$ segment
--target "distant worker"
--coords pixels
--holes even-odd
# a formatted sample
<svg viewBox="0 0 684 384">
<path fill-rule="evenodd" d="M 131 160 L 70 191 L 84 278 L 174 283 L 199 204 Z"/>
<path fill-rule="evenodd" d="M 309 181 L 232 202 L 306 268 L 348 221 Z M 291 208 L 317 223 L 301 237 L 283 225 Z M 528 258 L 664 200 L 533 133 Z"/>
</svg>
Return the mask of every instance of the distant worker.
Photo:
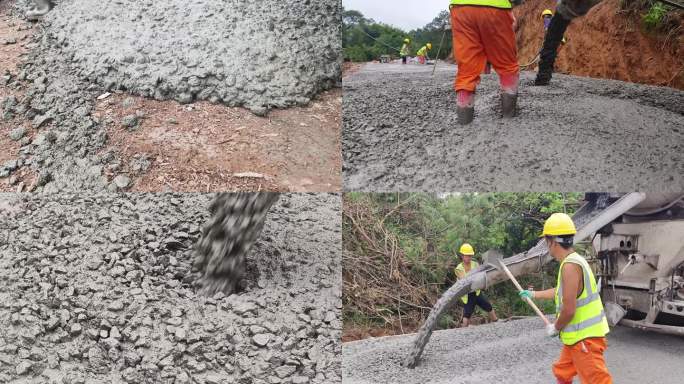
<svg viewBox="0 0 684 384">
<path fill-rule="evenodd" d="M 408 38 L 404 39 L 404 43 L 400 51 L 400 55 L 402 59 L 402 64 L 407 64 L 407 58 L 409 54 L 410 50 L 410 40 L 411 39 Z"/>
<path fill-rule="evenodd" d="M 571 217 L 563 213 L 554 213 L 545 223 L 542 235 L 545 239 L 551 256 L 560 263 L 556 288 L 540 291 L 523 290 L 519 294 L 521 298 L 528 297 L 534 299 L 554 299 L 556 310 L 556 322 L 547 326 L 547 335 L 554 337 L 559 336 L 564 345 L 558 361 L 553 364 L 553 372 L 559 384 L 571 384 L 577 374 L 582 384 L 612 384 L 611 376 L 607 369 L 603 355 L 607 347 L 606 338 L 609 328 L 595 277 L 588 262 L 573 249 L 574 236 L 577 232 Z"/>
<path fill-rule="evenodd" d="M 550 25 L 551 20 L 553 16 L 553 12 L 549 9 L 545 9 L 542 13 L 542 17 L 544 28 L 545 34 L 548 29 Z M 557 49 L 559 53 L 562 47 L 562 46 L 566 44 L 566 39 L 564 36 L 561 41 L 562 45 Z"/>
<path fill-rule="evenodd" d="M 426 64 L 427 60 L 429 60 L 428 52 L 432 49 L 432 45 L 431 43 L 427 43 L 426 45 L 420 48 L 417 52 L 417 56 L 420 64 Z"/>
<path fill-rule="evenodd" d="M 455 84 L 458 119 L 460 124 L 470 124 L 474 117 L 474 107 L 475 91 L 487 62 L 490 62 L 499 77 L 502 92 L 501 97 L 502 111 L 505 118 L 515 117 L 518 94 L 519 68 L 514 30 L 513 25 L 515 21 L 511 10 L 512 6 L 509 0 L 451 0 L 450 7 L 454 56 L 458 66 Z"/>
<path fill-rule="evenodd" d="M 535 85 L 545 86 L 550 83 L 559 46 L 564 39 L 564 34 L 572 19 L 585 15 L 592 7 L 601 2 L 601 0 L 559 0 L 556 12 L 551 18 L 540 54 L 540 59 L 538 72 L 535 81 Z"/>
<path fill-rule="evenodd" d="M 470 319 L 474 311 L 476 305 L 489 314 L 490 321 L 494 322 L 499 321 L 492 306 L 481 291 L 477 290 L 476 292 L 470 292 L 468 295 L 461 298 L 464 304 L 464 310 L 462 324 L 463 327 L 469 327 Z M 473 270 L 480 266 L 478 263 L 471 258 L 475 255 L 474 248 L 469 243 L 464 243 L 460 248 L 459 252 L 461 256 L 462 262 L 458 264 L 454 271 L 454 272 L 458 279 L 462 279 Z"/>
</svg>

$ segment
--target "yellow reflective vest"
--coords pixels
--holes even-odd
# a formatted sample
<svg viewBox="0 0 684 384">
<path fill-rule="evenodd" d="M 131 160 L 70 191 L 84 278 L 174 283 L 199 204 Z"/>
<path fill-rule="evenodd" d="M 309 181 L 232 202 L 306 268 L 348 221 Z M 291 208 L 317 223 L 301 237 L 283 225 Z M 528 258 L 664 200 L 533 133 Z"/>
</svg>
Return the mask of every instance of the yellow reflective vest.
<svg viewBox="0 0 684 384">
<path fill-rule="evenodd" d="M 511 9 L 512 7 L 510 0 L 451 0 L 450 5 L 466 5 L 485 6 L 504 9 Z"/>
<path fill-rule="evenodd" d="M 459 263 L 455 269 L 454 272 L 457 277 L 459 275 L 455 272 L 457 271 L 461 271 L 465 273 L 463 274 L 467 274 L 464 267 L 463 263 Z M 472 260 L 471 261 L 471 267 L 470 272 L 480 266 L 479 265 L 476 261 Z M 461 299 L 465 305 L 468 303 L 468 295 L 461 297 Z M 481 291 L 479 290 L 478 291 L 477 289 L 476 294 L 478 297 L 481 293 Z"/>
<path fill-rule="evenodd" d="M 582 268 L 583 276 L 583 290 L 581 294 L 577 299 L 576 308 L 576 312 L 568 325 L 560 331 L 560 339 L 566 345 L 573 345 L 585 339 L 593 337 L 603 337 L 609 332 L 609 328 L 595 278 L 592 269 L 585 259 L 576 253 L 572 253 L 565 258 L 560 266 L 555 294 L 556 315 L 560 314 L 562 306 L 562 274 L 563 266 L 567 263 L 573 263 L 578 265 Z"/>
<path fill-rule="evenodd" d="M 409 48 L 408 44 L 405 43 L 402 47 L 400 51 L 400 55 L 403 56 L 408 56 L 409 54 Z"/>
<path fill-rule="evenodd" d="M 427 46 L 424 46 L 418 50 L 417 55 L 418 56 L 426 56 L 426 54 L 428 50 Z"/>
</svg>

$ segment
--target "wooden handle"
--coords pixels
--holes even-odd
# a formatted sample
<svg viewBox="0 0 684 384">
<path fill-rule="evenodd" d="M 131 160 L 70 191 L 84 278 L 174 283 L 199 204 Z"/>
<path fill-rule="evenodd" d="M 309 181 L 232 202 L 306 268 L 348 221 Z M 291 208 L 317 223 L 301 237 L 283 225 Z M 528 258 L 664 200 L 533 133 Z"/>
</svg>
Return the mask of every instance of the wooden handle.
<svg viewBox="0 0 684 384">
<path fill-rule="evenodd" d="M 543 321 L 547 325 L 551 324 L 543 313 L 529 297 L 525 297 L 525 300 L 532 308 Z M 518 282 L 503 262 L 500 263 L 500 264 L 505 272 L 516 287 L 520 292 L 524 291 Z"/>
</svg>

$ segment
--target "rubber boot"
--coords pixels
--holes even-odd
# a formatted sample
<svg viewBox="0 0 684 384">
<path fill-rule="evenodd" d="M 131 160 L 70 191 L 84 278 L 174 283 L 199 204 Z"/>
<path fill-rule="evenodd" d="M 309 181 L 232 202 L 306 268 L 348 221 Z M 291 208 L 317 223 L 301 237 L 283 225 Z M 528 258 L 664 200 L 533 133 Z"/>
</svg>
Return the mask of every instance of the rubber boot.
<svg viewBox="0 0 684 384">
<path fill-rule="evenodd" d="M 459 124 L 464 125 L 470 124 L 474 118 L 474 93 L 466 90 L 457 91 L 457 110 L 458 120 Z"/>
<path fill-rule="evenodd" d="M 502 112 L 504 118 L 512 118 L 516 116 L 517 110 L 518 87 L 519 81 L 519 73 L 509 75 L 500 75 L 501 96 Z"/>
<path fill-rule="evenodd" d="M 50 0 L 32 0 L 34 7 L 26 13 L 27 19 L 31 21 L 36 21 L 40 19 L 50 11 L 52 7 L 52 4 Z"/>
<path fill-rule="evenodd" d="M 538 72 L 534 84 L 536 85 L 543 86 L 548 85 L 551 79 L 558 50 L 566 30 L 571 21 L 566 19 L 557 12 L 552 18 L 551 22 L 545 36 L 544 42 L 540 54 L 540 58 Z"/>
</svg>

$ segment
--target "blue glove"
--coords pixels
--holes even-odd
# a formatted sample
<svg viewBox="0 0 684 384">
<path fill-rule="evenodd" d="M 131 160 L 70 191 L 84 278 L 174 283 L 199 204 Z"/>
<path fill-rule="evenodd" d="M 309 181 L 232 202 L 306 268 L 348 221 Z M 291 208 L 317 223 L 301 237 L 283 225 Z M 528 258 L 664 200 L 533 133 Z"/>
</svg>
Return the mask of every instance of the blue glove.
<svg viewBox="0 0 684 384">
<path fill-rule="evenodd" d="M 525 298 L 533 299 L 533 292 L 528 290 L 523 290 L 517 293 L 522 300 L 525 300 Z"/>
</svg>

